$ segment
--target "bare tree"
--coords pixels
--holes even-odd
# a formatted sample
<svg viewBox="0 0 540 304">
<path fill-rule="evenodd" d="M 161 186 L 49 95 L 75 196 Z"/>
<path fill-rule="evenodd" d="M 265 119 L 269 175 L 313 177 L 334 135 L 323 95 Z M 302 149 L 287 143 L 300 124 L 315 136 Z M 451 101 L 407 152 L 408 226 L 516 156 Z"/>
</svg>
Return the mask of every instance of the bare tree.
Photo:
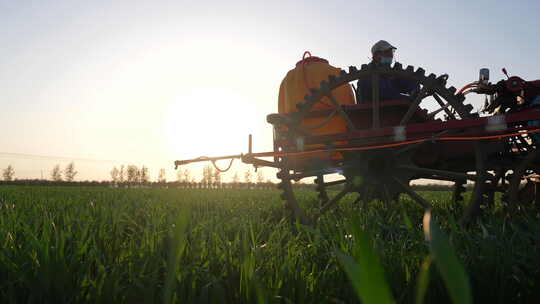
<svg viewBox="0 0 540 304">
<path fill-rule="evenodd" d="M 221 182 L 221 172 L 219 170 L 215 169 L 214 168 L 213 175 L 213 182 L 216 184 L 220 184 Z"/>
<path fill-rule="evenodd" d="M 257 172 L 257 183 L 260 184 L 264 183 L 264 175 L 262 170 L 260 169 L 258 169 Z"/>
<path fill-rule="evenodd" d="M 121 165 L 118 175 L 118 182 L 123 183 L 125 180 L 125 174 L 124 165 Z"/>
<path fill-rule="evenodd" d="M 113 182 L 116 183 L 119 181 L 119 171 L 116 167 L 116 166 L 111 170 L 110 174 Z"/>
<path fill-rule="evenodd" d="M 234 174 L 232 182 L 235 183 L 239 183 L 240 179 L 239 180 L 238 172 L 234 172 L 236 173 Z"/>
<path fill-rule="evenodd" d="M 203 169 L 203 177 L 202 175 L 201 183 L 211 184 L 213 181 L 213 169 L 211 165 L 206 165 Z"/>
<path fill-rule="evenodd" d="M 51 179 L 54 181 L 59 182 L 57 181 L 62 181 L 62 172 L 60 168 L 60 165 L 57 164 L 53 169 L 51 173 Z"/>
<path fill-rule="evenodd" d="M 244 179 L 245 183 L 249 183 L 248 184 L 252 183 L 252 171 L 251 173 L 250 169 L 247 169 L 245 173 L 244 174 Z"/>
<path fill-rule="evenodd" d="M 159 171 L 158 182 L 161 183 L 166 183 L 166 172 L 164 168 L 161 168 Z"/>
<path fill-rule="evenodd" d="M 64 170 L 64 172 L 65 180 L 69 182 L 73 181 L 75 177 L 78 172 L 75 170 L 75 166 L 73 162 L 72 162 L 68 164 Z"/>
<path fill-rule="evenodd" d="M 128 165 L 126 171 L 127 182 L 133 183 L 138 182 L 139 178 L 139 169 L 134 165 Z"/>
<path fill-rule="evenodd" d="M 4 181 L 12 181 L 14 178 L 15 172 L 12 166 L 11 165 L 7 165 L 9 166 L 5 169 L 4 169 L 2 173 Z"/>
<path fill-rule="evenodd" d="M 150 177 L 149 174 L 149 169 L 143 165 L 139 171 L 139 180 L 141 183 L 145 183 L 149 182 Z"/>
<path fill-rule="evenodd" d="M 190 172 L 186 167 L 186 170 L 185 168 L 183 172 L 184 180 L 187 184 L 188 183 L 191 181 L 190 176 Z"/>
<path fill-rule="evenodd" d="M 141 170 L 137 167 L 135 165 L 136 170 L 135 173 L 135 177 L 134 181 L 138 183 L 142 182 L 141 181 Z"/>
</svg>

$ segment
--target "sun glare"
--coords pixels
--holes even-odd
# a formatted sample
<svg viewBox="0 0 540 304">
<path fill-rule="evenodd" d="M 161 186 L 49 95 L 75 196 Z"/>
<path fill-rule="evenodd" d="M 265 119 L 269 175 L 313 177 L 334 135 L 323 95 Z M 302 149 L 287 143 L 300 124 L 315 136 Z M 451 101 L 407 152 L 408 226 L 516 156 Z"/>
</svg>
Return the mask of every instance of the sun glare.
<svg viewBox="0 0 540 304">
<path fill-rule="evenodd" d="M 244 150 L 249 132 L 249 125 L 252 119 L 250 118 L 254 112 L 254 106 L 249 104 L 248 100 L 241 95 L 227 89 L 211 88 L 198 88 L 181 95 L 169 104 L 164 121 L 164 133 L 171 150 L 179 157 L 190 158 L 204 155 L 209 156 L 240 153 Z"/>
</svg>

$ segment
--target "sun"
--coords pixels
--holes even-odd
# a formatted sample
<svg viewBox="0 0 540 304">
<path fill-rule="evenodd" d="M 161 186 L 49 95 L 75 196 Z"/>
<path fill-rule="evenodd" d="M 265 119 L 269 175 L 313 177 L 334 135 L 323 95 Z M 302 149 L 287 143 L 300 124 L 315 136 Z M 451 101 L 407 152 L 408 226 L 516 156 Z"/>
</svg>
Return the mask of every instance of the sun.
<svg viewBox="0 0 540 304">
<path fill-rule="evenodd" d="M 234 91 L 223 88 L 195 88 L 177 97 L 168 104 L 163 122 L 164 133 L 169 148 L 179 158 L 191 158 L 201 156 L 211 156 L 233 154 L 237 154 L 244 151 L 253 117 L 254 106 L 250 104 L 246 98 Z"/>
</svg>

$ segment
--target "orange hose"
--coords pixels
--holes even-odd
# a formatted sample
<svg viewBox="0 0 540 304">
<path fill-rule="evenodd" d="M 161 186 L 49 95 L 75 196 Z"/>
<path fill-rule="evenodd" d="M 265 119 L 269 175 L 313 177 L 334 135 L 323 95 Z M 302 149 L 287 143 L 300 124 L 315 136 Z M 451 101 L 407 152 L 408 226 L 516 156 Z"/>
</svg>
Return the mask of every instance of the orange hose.
<svg viewBox="0 0 540 304">
<path fill-rule="evenodd" d="M 471 141 L 493 139 L 498 139 L 527 134 L 538 133 L 540 132 L 540 129 L 534 129 L 528 130 L 520 131 L 508 134 L 495 135 L 487 136 L 465 137 L 450 137 L 430 138 L 426 138 L 413 140 L 397 143 L 363 147 L 358 147 L 338 148 L 330 150 L 316 150 L 296 152 L 280 153 L 269 152 L 255 153 L 251 154 L 252 156 L 259 157 L 277 157 L 294 156 L 314 154 L 318 153 L 327 152 L 361 151 L 387 148 L 400 146 L 418 143 L 428 141 L 434 140 L 447 141 Z"/>
<path fill-rule="evenodd" d="M 472 89 L 467 90 L 461 93 L 464 95 L 466 95 L 470 93 L 476 92 L 474 88 Z"/>
<path fill-rule="evenodd" d="M 449 136 L 437 138 L 434 137 L 417 139 L 397 143 L 360 147 L 350 147 L 338 148 L 330 150 L 321 149 L 317 150 L 294 152 L 286 152 L 278 153 L 270 152 L 252 153 L 247 155 L 254 157 L 277 157 L 296 156 L 313 154 L 327 152 L 363 151 L 403 146 L 428 141 L 433 141 L 437 140 L 442 141 L 472 141 L 494 139 L 500 139 L 527 134 L 540 133 L 540 129 L 536 129 L 522 130 L 507 134 L 483 136 L 465 137 L 453 137 Z M 190 160 L 176 161 L 175 165 L 181 165 L 193 162 L 208 160 L 215 162 L 216 158 L 213 159 L 208 157 L 201 157 L 199 158 Z M 231 159 L 231 163 L 229 165 L 229 169 L 232 164 L 232 159 L 237 158 L 243 158 L 243 154 L 236 155 L 221 157 L 218 159 Z"/>
<path fill-rule="evenodd" d="M 465 90 L 469 88 L 477 85 L 477 84 L 476 80 L 475 82 L 470 83 L 465 86 L 459 90 L 456 94 L 460 94 Z"/>
</svg>

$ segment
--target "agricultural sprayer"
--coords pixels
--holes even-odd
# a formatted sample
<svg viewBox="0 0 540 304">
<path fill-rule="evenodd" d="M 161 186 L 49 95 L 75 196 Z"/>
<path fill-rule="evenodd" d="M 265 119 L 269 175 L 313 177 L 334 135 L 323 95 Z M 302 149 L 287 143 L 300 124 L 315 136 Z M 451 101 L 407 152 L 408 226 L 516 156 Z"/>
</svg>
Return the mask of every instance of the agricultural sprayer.
<svg viewBox="0 0 540 304">
<path fill-rule="evenodd" d="M 290 71 L 280 87 L 279 113 L 267 115 L 267 120 L 274 129 L 274 151 L 258 153 L 251 152 L 251 138 L 248 152 L 244 154 L 210 158 L 206 157 L 175 162 L 176 167 L 193 162 L 240 158 L 245 163 L 260 167 L 276 168 L 283 200 L 294 216 L 303 223 L 313 223 L 324 213 L 334 208 L 345 195 L 356 192 L 359 201 L 367 202 L 376 199 L 387 203 L 396 202 L 401 194 L 408 195 L 427 210 L 432 204 L 411 187 L 411 181 L 425 179 L 453 183 L 453 200 L 462 201 L 467 181 L 475 184 L 462 218 L 464 224 L 480 213 L 482 205 L 493 204 L 495 192 L 501 192 L 503 201 L 509 210 L 518 210 L 528 204 L 536 204 L 540 197 L 537 175 L 540 171 L 540 153 L 537 144 L 540 137 L 540 81 L 526 81 L 516 76 L 509 77 L 494 84 L 489 82 L 489 70 L 481 69 L 479 80 L 469 84 L 460 90 L 447 86 L 448 75 L 427 75 L 423 68 L 404 67 L 399 63 L 388 65 L 362 65 L 360 69 L 351 66 L 347 72 L 330 66 L 326 60 L 316 57 L 308 57 L 298 62 L 295 69 Z M 403 98 L 388 100 L 381 99 L 380 78 L 404 78 L 419 84 L 419 89 Z M 320 205 L 312 210 L 302 208 L 296 198 L 293 182 L 313 177 Z M 473 105 L 464 103 L 469 93 L 485 94 L 486 102 L 482 111 L 473 114 Z M 354 90 L 354 83 L 364 78 L 371 82 L 371 100 L 361 100 L 361 95 Z M 432 103 L 430 112 L 423 107 L 427 101 Z"/>
</svg>

